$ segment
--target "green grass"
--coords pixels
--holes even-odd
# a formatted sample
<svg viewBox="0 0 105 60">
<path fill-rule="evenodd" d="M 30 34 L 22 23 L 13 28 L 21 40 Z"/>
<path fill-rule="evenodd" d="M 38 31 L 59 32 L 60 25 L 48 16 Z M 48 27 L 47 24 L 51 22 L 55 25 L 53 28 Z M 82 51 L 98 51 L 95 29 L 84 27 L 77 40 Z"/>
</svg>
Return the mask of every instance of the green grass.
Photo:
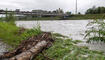
<svg viewBox="0 0 105 60">
<path fill-rule="evenodd" d="M 59 20 L 61 18 L 57 17 L 44 17 L 40 18 L 34 18 L 34 20 Z"/>
<path fill-rule="evenodd" d="M 105 19 L 105 14 L 88 14 L 86 15 L 72 15 L 66 19 L 69 20 L 77 20 L 90 19 L 103 19 L 101 18 Z"/>
<path fill-rule="evenodd" d="M 0 38 L 6 43 L 10 45 L 12 45 L 16 44 L 18 39 L 20 39 L 20 37 L 16 35 L 16 34 L 19 29 L 19 28 L 14 25 L 10 24 L 11 23 L 0 22 Z M 14 43 L 13 44 L 13 42 L 14 42 Z"/>
<path fill-rule="evenodd" d="M 69 17 L 65 18 L 66 20 L 102 19 L 102 18 L 105 19 L 105 14 L 86 14 L 86 15 L 70 15 Z M 56 16 L 56 17 L 35 17 L 33 18 L 28 16 L 27 17 L 24 17 L 18 20 L 62 20 L 62 17 L 59 16 Z M 9 17 L 10 19 L 9 20 L 11 20 L 11 19 L 14 20 L 13 17 L 10 16 L 10 17 Z M 5 18 L 0 18 L 0 20 L 5 20 Z M 16 18 L 16 17 L 15 18 Z M 16 20 L 16 19 L 15 20 Z"/>
<path fill-rule="evenodd" d="M 19 20 L 59 20 L 61 18 L 59 17 L 35 17 L 33 18 L 23 18 Z"/>
<path fill-rule="evenodd" d="M 105 55 L 101 52 L 94 51 L 90 50 L 86 47 L 79 47 L 75 45 L 81 41 L 73 41 L 72 39 L 66 38 L 67 39 L 61 38 L 61 37 L 56 35 L 56 34 L 53 35 L 55 39 L 54 45 L 53 43 L 53 46 L 46 50 L 42 52 L 44 54 L 40 54 L 35 60 L 47 60 L 45 57 L 45 56 L 51 59 L 58 60 L 104 60 L 105 59 Z"/>
<path fill-rule="evenodd" d="M 41 33 L 40 27 L 39 26 L 33 29 L 29 29 L 25 30 L 22 34 L 19 35 L 18 33 L 20 29 L 20 28 L 16 26 L 16 25 L 9 22 L 8 23 L 6 22 L 0 22 L 0 39 L 3 39 L 1 40 L 11 46 L 16 47 L 19 45 L 22 40 L 24 40 L 33 35 L 37 35 Z"/>
<path fill-rule="evenodd" d="M 71 15 L 68 17 L 64 19 L 63 20 L 78 20 L 91 19 L 103 19 L 101 18 L 105 19 L 105 14 L 87 14 L 85 15 Z M 64 17 L 55 16 L 57 17 L 42 17 L 30 18 L 25 18 L 27 19 L 24 18 L 20 20 L 62 20 L 62 19 Z"/>
<path fill-rule="evenodd" d="M 21 34 L 22 40 L 24 40 L 32 36 L 35 36 L 41 34 L 42 32 L 39 25 L 37 27 L 32 29 L 28 29 L 24 32 Z"/>
</svg>

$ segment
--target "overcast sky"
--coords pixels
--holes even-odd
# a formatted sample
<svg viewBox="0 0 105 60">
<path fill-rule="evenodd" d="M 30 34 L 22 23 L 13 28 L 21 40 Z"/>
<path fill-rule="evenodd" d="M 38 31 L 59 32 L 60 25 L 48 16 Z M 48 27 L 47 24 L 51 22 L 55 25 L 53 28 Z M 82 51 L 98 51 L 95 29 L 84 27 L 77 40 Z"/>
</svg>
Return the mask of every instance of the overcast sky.
<svg viewBox="0 0 105 60">
<path fill-rule="evenodd" d="M 38 9 L 49 10 L 54 10 L 60 8 L 64 10 L 65 11 L 71 11 L 73 14 L 75 11 L 75 0 L 1 0 L 0 3 L 0 8 L 3 9 L 7 9 L 5 8 L 12 9 L 17 9 L 26 10 L 30 10 L 30 11 L 34 9 Z M 89 8 L 93 6 L 105 6 L 105 0 L 78 0 L 78 11 L 83 13 Z"/>
</svg>

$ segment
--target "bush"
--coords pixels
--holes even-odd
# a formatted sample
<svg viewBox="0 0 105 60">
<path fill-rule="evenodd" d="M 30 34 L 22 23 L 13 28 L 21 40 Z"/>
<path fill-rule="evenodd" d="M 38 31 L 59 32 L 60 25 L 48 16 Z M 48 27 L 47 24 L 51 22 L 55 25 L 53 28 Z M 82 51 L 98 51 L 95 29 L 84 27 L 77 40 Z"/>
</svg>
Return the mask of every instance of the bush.
<svg viewBox="0 0 105 60">
<path fill-rule="evenodd" d="M 86 30 L 86 34 L 85 37 L 89 40 L 86 42 L 96 41 L 100 41 L 105 42 L 105 24 L 104 20 L 96 20 L 98 19 L 94 20 L 87 24 L 89 25 L 86 26 L 90 27 Z"/>
</svg>

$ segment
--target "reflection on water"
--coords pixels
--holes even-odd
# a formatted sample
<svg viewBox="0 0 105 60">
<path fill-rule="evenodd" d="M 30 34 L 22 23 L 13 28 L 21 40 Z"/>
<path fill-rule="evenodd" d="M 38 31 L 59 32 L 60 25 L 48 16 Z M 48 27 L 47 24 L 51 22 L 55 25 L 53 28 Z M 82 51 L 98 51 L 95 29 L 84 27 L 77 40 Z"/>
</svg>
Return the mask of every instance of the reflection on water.
<svg viewBox="0 0 105 60">
<path fill-rule="evenodd" d="M 42 30 L 44 31 L 48 31 L 52 32 L 61 33 L 61 34 L 69 36 L 69 37 L 74 39 L 75 40 L 82 40 L 84 43 L 78 45 L 82 45 L 83 47 L 83 45 L 88 46 L 91 48 L 89 49 L 98 50 L 103 50 L 104 52 L 105 48 L 105 44 L 103 43 L 99 44 L 101 43 L 96 44 L 98 43 L 90 44 L 86 44 L 85 41 L 87 40 L 83 39 L 84 36 L 80 34 L 84 34 L 85 30 L 87 29 L 86 26 L 89 21 L 90 20 L 62 20 L 60 21 L 56 20 L 54 21 L 16 21 L 16 25 L 19 26 L 27 28 L 31 28 L 36 27 L 39 22 L 40 25 Z"/>
</svg>

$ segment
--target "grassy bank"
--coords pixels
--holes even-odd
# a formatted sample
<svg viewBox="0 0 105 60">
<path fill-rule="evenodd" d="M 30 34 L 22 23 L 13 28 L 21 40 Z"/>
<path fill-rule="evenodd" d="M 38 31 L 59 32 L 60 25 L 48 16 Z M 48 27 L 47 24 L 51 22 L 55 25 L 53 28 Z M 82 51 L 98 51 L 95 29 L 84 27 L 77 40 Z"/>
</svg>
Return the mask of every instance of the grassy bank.
<svg viewBox="0 0 105 60">
<path fill-rule="evenodd" d="M 33 18 L 29 16 L 27 16 L 16 20 L 28 20 L 26 21 L 33 20 L 81 20 L 94 19 L 103 19 L 101 18 L 105 19 L 105 14 L 87 14 L 85 15 L 71 15 L 65 18 L 63 17 L 58 16 L 54 17 L 33 17 Z M 5 18 L 0 18 L 0 21 L 5 20 Z"/>
<path fill-rule="evenodd" d="M 60 17 L 33 17 L 35 18 L 29 17 L 25 17 L 18 20 L 60 20 Z"/>
<path fill-rule="evenodd" d="M 55 41 L 52 47 L 51 47 L 46 50 L 45 50 L 36 57 L 35 60 L 48 60 L 52 59 L 57 60 L 103 60 L 105 59 L 105 55 L 101 52 L 93 51 L 90 50 L 86 47 L 79 47 L 75 45 L 81 41 L 76 40 L 76 41 L 71 40 L 73 39 L 69 39 L 69 38 L 62 35 L 56 33 L 52 33 L 52 35 L 55 40 Z M 8 22 L 9 23 L 5 22 L 0 22 L 0 37 L 2 40 L 4 42 L 14 47 L 17 47 L 23 39 L 24 40 L 25 40 L 29 37 L 35 35 L 41 34 L 40 26 L 37 27 L 33 29 L 29 29 L 22 31 L 24 29 L 20 30 L 22 29 L 20 28 L 15 25 Z M 23 31 L 22 32 L 22 33 L 19 32 Z"/>
<path fill-rule="evenodd" d="M 39 27 L 32 29 L 28 30 L 30 29 L 28 29 L 24 31 L 23 30 L 25 29 L 17 27 L 16 25 L 11 23 L 12 22 L 0 22 L 0 39 L 2 39 L 2 41 L 13 47 L 15 47 L 19 45 L 22 40 L 24 40 L 33 35 L 37 35 L 41 33 L 41 30 L 39 28 L 41 27 Z"/>
<path fill-rule="evenodd" d="M 65 18 L 63 17 L 41 17 L 29 18 L 28 17 L 26 18 L 20 19 L 23 20 L 81 20 L 94 19 L 103 19 L 101 18 L 105 19 L 105 14 L 88 14 L 84 15 L 71 15 Z"/>
<path fill-rule="evenodd" d="M 105 14 L 89 14 L 85 15 L 72 15 L 67 18 L 67 20 L 78 20 L 91 19 L 103 19 L 101 18 L 105 19 Z"/>
</svg>

